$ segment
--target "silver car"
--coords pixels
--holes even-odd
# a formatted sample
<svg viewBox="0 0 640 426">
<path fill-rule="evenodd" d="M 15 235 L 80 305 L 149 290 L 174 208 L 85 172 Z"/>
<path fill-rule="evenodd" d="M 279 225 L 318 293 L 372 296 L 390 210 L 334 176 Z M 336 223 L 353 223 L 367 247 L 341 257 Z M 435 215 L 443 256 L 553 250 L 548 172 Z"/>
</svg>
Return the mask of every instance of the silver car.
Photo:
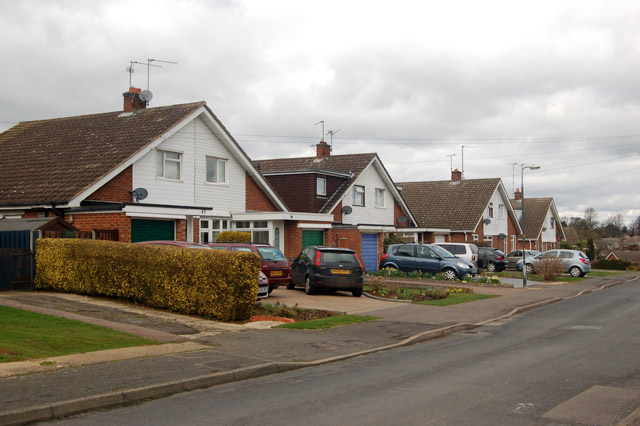
<svg viewBox="0 0 640 426">
<path fill-rule="evenodd" d="M 561 272 L 567 273 L 573 277 L 581 277 L 587 274 L 591 269 L 590 260 L 583 251 L 574 250 L 554 249 L 542 253 L 532 259 L 527 258 L 526 269 L 527 267 L 527 274 L 536 272 L 536 268 L 544 259 L 555 258 L 559 258 L 563 266 L 563 271 Z M 522 271 L 522 260 L 519 260 L 516 266 L 518 270 Z"/>
<path fill-rule="evenodd" d="M 512 250 L 507 256 L 508 268 L 515 268 L 518 261 L 522 260 L 523 255 L 522 250 Z M 535 250 L 526 250 L 526 258 L 532 258 L 542 253 Z"/>
</svg>

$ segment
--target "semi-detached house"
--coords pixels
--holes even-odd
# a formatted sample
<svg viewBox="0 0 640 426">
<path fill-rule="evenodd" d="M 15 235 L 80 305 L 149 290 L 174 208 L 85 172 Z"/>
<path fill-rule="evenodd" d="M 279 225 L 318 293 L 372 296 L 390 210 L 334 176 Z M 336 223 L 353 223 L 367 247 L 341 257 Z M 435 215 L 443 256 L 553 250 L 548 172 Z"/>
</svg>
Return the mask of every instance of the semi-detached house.
<svg viewBox="0 0 640 426">
<path fill-rule="evenodd" d="M 117 230 L 119 241 L 172 240 L 203 242 L 213 241 L 218 232 L 233 229 L 251 232 L 254 241 L 267 242 L 289 252 L 286 241 L 285 229 L 294 224 L 333 223 L 332 215 L 290 211 L 227 130 L 204 102 L 149 108 L 138 95 L 139 90 L 131 88 L 124 96 L 124 107 L 122 111 L 19 123 L 0 135 L 0 218 L 61 217 L 82 231 Z"/>
</svg>

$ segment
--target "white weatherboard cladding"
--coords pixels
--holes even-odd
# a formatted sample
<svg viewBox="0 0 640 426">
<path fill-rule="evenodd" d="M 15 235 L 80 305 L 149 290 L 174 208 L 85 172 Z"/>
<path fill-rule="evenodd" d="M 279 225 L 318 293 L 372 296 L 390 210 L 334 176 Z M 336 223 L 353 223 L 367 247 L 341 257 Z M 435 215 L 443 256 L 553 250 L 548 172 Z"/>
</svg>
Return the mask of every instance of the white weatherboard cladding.
<svg viewBox="0 0 640 426">
<path fill-rule="evenodd" d="M 509 201 L 503 198 L 498 188 L 496 188 L 490 200 L 493 205 L 493 218 L 489 218 L 489 207 L 487 206 L 482 219 L 490 219 L 491 223 L 488 225 L 484 225 L 484 236 L 490 236 L 498 235 L 501 233 L 508 235 L 508 226 L 509 214 L 507 208 L 507 204 Z M 502 216 L 500 216 L 500 209 L 499 205 L 503 205 L 502 210 Z"/>
<path fill-rule="evenodd" d="M 548 209 L 543 225 L 542 226 L 547 229 L 541 232 L 541 242 L 556 242 L 556 231 L 557 223 L 554 223 L 554 227 L 555 228 L 551 229 L 551 221 L 553 217 L 552 209 Z"/>
<path fill-rule="evenodd" d="M 142 187 L 148 190 L 149 195 L 143 202 L 147 204 L 158 204 L 211 207 L 217 212 L 245 211 L 245 170 L 226 147 L 211 131 L 201 118 L 196 118 L 164 141 L 159 145 L 158 149 L 182 153 L 181 177 L 179 181 L 160 178 L 156 177 L 156 150 L 151 151 L 133 165 L 133 184 L 134 188 Z M 227 184 L 214 184 L 206 183 L 206 155 L 227 160 Z"/>
<path fill-rule="evenodd" d="M 354 184 L 365 188 L 365 206 L 353 206 L 353 187 L 343 196 L 342 203 L 343 206 L 352 206 L 352 214 L 342 216 L 342 223 L 347 224 L 355 225 L 359 224 L 394 225 L 394 201 L 389 189 L 376 168 L 372 164 L 358 177 Z M 375 188 L 385 189 L 385 208 L 375 207 Z"/>
</svg>

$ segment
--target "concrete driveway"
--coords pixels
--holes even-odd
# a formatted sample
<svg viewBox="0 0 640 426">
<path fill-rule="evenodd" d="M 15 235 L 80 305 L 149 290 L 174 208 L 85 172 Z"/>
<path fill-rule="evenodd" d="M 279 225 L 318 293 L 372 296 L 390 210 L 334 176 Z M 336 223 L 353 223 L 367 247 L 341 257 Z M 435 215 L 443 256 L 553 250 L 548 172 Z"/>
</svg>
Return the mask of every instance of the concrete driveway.
<svg viewBox="0 0 640 426">
<path fill-rule="evenodd" d="M 397 302 L 381 301 L 364 296 L 360 297 L 353 297 L 351 292 L 331 292 L 319 290 L 316 294 L 311 296 L 306 294 L 302 288 L 297 288 L 294 290 L 288 290 L 285 286 L 277 288 L 270 294 L 268 298 L 263 299 L 263 303 L 270 304 L 274 304 L 279 303 L 288 307 L 292 307 L 296 305 L 302 308 L 324 310 L 341 312 L 349 314 L 358 314 L 370 311 L 395 307 L 399 307 Z"/>
</svg>

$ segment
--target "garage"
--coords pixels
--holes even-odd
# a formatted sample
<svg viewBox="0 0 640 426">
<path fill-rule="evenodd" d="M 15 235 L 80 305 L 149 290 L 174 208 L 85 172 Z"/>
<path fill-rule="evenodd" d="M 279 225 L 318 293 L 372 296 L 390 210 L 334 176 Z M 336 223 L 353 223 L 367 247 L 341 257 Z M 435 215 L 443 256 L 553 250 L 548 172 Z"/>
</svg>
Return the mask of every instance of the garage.
<svg viewBox="0 0 640 426">
<path fill-rule="evenodd" d="M 302 230 L 302 247 L 303 249 L 309 246 L 320 246 L 324 245 L 324 231 L 320 230 Z"/>
<path fill-rule="evenodd" d="M 131 242 L 135 243 L 135 242 L 159 240 L 175 240 L 175 221 L 171 220 L 158 220 L 136 219 L 132 219 L 131 224 Z"/>
<path fill-rule="evenodd" d="M 376 271 L 378 268 L 378 255 L 377 234 L 361 234 L 361 246 L 362 260 L 364 264 L 366 271 Z"/>
</svg>

